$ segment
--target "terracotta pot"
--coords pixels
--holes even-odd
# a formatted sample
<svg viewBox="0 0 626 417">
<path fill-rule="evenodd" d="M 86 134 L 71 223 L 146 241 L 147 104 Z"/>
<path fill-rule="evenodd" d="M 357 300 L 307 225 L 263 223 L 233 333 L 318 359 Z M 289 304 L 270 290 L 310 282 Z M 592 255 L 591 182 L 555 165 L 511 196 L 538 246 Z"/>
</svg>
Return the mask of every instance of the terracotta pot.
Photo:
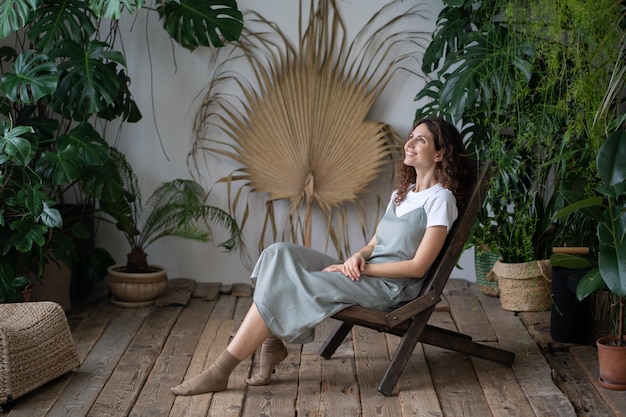
<svg viewBox="0 0 626 417">
<path fill-rule="evenodd" d="M 613 336 L 606 336 L 597 340 L 596 344 L 598 349 L 598 357 L 600 377 L 599 382 L 605 388 L 617 390 L 626 390 L 626 346 L 613 346 L 608 344 L 613 341 L 616 341 L 617 338 Z"/>
<path fill-rule="evenodd" d="M 31 295 L 32 293 L 34 288 L 32 284 L 29 284 L 27 287 L 22 290 L 22 297 L 23 295 L 24 302 L 29 302 L 31 299 Z"/>
<path fill-rule="evenodd" d="M 148 265 L 149 272 L 143 273 L 131 273 L 125 272 L 126 268 L 125 265 L 113 265 L 108 268 L 108 274 L 106 281 L 110 289 L 113 296 L 111 300 L 113 303 L 125 307 L 140 307 L 149 305 L 153 303 L 155 299 L 162 295 L 168 286 L 168 278 L 165 269 L 157 265 Z"/>
</svg>

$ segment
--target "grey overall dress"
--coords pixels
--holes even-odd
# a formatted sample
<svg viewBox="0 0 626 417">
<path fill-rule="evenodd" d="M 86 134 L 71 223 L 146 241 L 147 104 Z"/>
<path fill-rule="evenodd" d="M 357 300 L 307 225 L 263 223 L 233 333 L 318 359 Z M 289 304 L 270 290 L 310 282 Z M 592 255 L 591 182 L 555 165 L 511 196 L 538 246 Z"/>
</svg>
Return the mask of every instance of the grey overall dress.
<svg viewBox="0 0 626 417">
<path fill-rule="evenodd" d="M 423 283 L 422 278 L 402 279 L 388 279 L 361 275 L 361 281 L 353 281 L 339 272 L 320 272 L 328 265 L 342 263 L 332 257 L 312 249 L 289 243 L 276 243 L 267 247 L 260 256 L 250 276 L 255 282 L 254 301 L 263 320 L 274 335 L 289 343 L 307 343 L 313 340 L 315 327 L 324 320 L 352 304 L 386 311 L 411 300 L 418 295 Z M 424 235 L 427 222 L 424 207 L 417 208 L 399 217 L 395 213 L 395 207 L 391 206 L 379 223 L 376 232 L 376 245 L 367 263 L 380 263 L 412 259 Z"/>
</svg>

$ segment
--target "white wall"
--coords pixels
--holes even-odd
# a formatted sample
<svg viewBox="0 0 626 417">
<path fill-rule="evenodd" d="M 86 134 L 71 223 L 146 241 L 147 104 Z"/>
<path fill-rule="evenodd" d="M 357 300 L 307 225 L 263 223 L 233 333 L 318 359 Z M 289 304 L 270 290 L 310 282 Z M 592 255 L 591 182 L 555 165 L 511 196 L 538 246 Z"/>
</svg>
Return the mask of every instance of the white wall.
<svg viewBox="0 0 626 417">
<path fill-rule="evenodd" d="M 191 174 L 186 160 L 193 138 L 192 128 L 199 101 L 198 95 L 207 84 L 211 75 L 208 62 L 209 51 L 198 49 L 192 53 L 171 43 L 162 29 L 155 13 L 141 13 L 138 18 L 122 23 L 127 26 L 122 40 L 128 61 L 127 68 L 132 81 L 131 90 L 144 116 L 140 123 L 124 125 L 121 131 L 111 128 L 107 131 L 109 140 L 125 153 L 139 177 L 144 200 L 160 182 L 176 178 L 189 178 Z M 248 282 L 250 270 L 237 253 L 225 253 L 213 243 L 205 244 L 173 238 L 164 238 L 148 248 L 149 261 L 167 267 L 170 278 L 187 277 L 197 280 L 228 283 Z M 369 119 L 388 123 L 403 135 L 409 131 L 418 104 L 412 100 L 423 85 L 423 80 L 405 73 L 397 74 L 371 112 Z M 272 0 L 261 1 L 238 0 L 239 8 L 244 11 L 250 8 L 275 21 L 282 30 L 295 38 L 297 34 L 298 12 L 298 1 Z M 338 0 L 342 15 L 348 26 L 348 32 L 352 37 L 383 4 L 380 0 Z M 100 225 L 97 237 L 98 244 L 108 249 L 118 262 L 123 263 L 128 249 L 121 235 L 109 225 Z M 442 7 L 441 3 L 426 0 L 423 7 L 427 12 L 424 20 L 414 22 L 428 32 L 434 28 L 437 15 Z M 452 276 L 475 280 L 472 253 L 465 253 L 461 260 L 462 269 L 455 270 Z M 211 178 L 217 178 L 233 170 L 227 161 L 211 165 Z M 258 236 L 253 235 L 253 226 L 244 238 L 254 257 Z M 377 192 L 386 197 L 390 189 L 388 180 L 376 182 Z M 226 208 L 225 195 L 212 194 L 210 204 Z M 350 242 L 354 250 L 365 242 L 358 235 Z M 214 227 L 215 242 L 225 235 L 218 228 Z M 403 9 L 416 1 L 404 1 Z M 163 150 L 159 141 L 158 134 L 162 137 Z"/>
</svg>

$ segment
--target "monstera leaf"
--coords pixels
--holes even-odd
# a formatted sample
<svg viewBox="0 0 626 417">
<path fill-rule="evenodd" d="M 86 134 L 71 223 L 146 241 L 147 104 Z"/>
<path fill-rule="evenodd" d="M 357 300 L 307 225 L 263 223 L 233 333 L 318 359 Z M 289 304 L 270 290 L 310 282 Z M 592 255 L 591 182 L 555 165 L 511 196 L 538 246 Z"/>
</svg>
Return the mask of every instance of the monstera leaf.
<svg viewBox="0 0 626 417">
<path fill-rule="evenodd" d="M 102 166 L 110 157 L 108 145 L 94 129 L 88 123 L 83 123 L 78 126 L 68 133 L 62 135 L 57 138 L 57 152 L 45 151 L 39 159 L 37 165 L 38 172 L 44 177 L 48 179 L 54 184 L 59 185 L 72 182 L 78 179 L 82 173 L 85 166 Z"/>
<path fill-rule="evenodd" d="M 0 39 L 5 38 L 22 27 L 31 20 L 32 12 L 38 7 L 42 0 L 4 0 L 0 2 Z"/>
<path fill-rule="evenodd" d="M 129 13 L 133 14 L 142 7 L 146 0 L 90 0 L 89 7 L 95 12 L 97 16 L 114 19 L 120 19 L 122 12 L 122 5 Z"/>
<path fill-rule="evenodd" d="M 125 65 L 125 61 L 121 52 L 109 50 L 109 45 L 103 42 L 91 41 L 86 48 L 69 40 L 60 43 L 59 48 L 55 48 L 50 54 L 54 57 L 64 60 L 58 67 L 63 72 L 52 104 L 56 111 L 64 115 L 78 121 L 86 120 L 87 117 L 100 111 L 107 107 L 117 98 L 120 87 L 125 80 L 118 75 L 117 64 Z"/>
<path fill-rule="evenodd" d="M 82 44 L 91 37 L 95 30 L 94 22 L 95 18 L 94 13 L 88 8 L 87 4 L 81 1 L 52 0 L 48 0 L 37 10 L 37 19 L 30 28 L 27 33 L 29 39 L 35 46 L 39 50 L 45 52 L 52 48 L 59 39 L 70 39 L 77 43 Z M 119 5 L 119 0 L 114 1 Z"/>
<path fill-rule="evenodd" d="M 238 39 L 242 31 L 243 25 L 243 15 L 237 8 L 236 0 L 195 0 L 167 1 L 159 0 L 157 10 L 163 21 L 164 28 L 173 39 L 187 49 L 192 50 L 199 46 L 208 46 L 212 45 L 218 47 L 223 46 L 224 41 L 233 41 Z"/>
<path fill-rule="evenodd" d="M 34 103 L 47 95 L 51 95 L 55 92 L 59 78 L 58 70 L 55 64 L 49 57 L 34 50 L 29 50 L 20 54 L 16 59 L 14 65 L 15 73 L 8 73 L 3 76 L 0 81 L 0 88 L 11 101 L 23 103 Z"/>
</svg>

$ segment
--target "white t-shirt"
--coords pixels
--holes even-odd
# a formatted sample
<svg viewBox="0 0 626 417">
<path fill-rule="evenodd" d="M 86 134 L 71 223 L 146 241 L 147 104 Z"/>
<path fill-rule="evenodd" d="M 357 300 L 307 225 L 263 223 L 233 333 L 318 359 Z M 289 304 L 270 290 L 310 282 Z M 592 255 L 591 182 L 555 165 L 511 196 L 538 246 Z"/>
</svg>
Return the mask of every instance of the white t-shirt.
<svg viewBox="0 0 626 417">
<path fill-rule="evenodd" d="M 428 189 L 417 192 L 413 192 L 415 185 L 411 186 L 406 198 L 395 209 L 395 214 L 399 217 L 417 208 L 424 207 L 427 217 L 427 227 L 434 226 L 447 226 L 448 232 L 458 215 L 458 210 L 456 204 L 456 200 L 452 192 L 438 183 Z M 397 191 L 393 191 L 387 210 L 392 209 L 393 202 L 395 198 Z"/>
</svg>

